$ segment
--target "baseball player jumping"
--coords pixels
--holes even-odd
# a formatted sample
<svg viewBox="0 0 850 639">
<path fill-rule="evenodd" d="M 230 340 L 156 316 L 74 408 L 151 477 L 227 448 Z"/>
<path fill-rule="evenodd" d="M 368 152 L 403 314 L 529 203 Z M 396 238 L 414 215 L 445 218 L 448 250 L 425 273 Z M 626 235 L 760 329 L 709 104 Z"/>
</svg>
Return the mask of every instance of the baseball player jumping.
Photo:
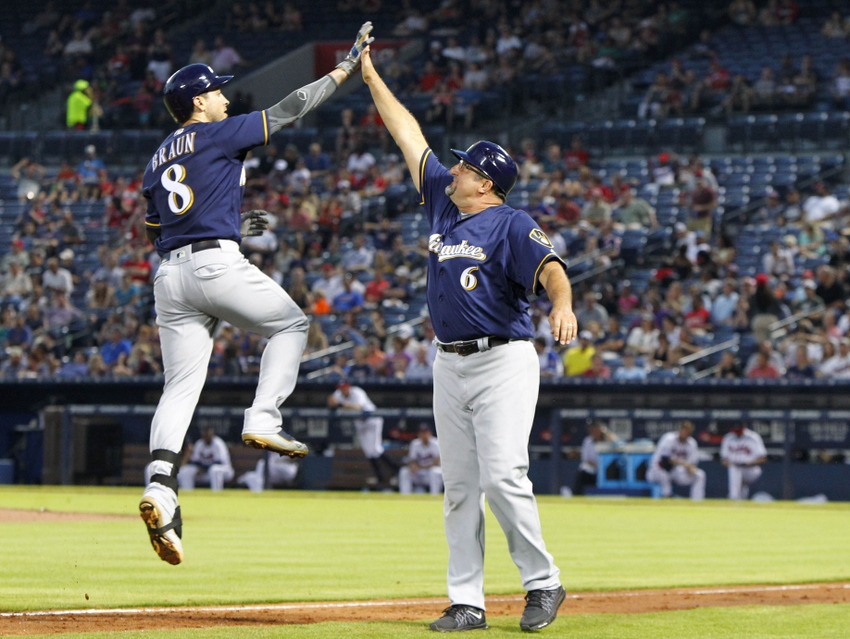
<svg viewBox="0 0 850 639">
<path fill-rule="evenodd" d="M 307 318 L 284 290 L 240 254 L 241 201 L 246 180 L 243 161 L 251 148 L 269 143 L 269 136 L 319 106 L 357 69 L 363 49 L 370 43 L 371 22 L 364 23 L 348 56 L 327 75 L 299 89 L 268 109 L 230 118 L 227 109 L 229 102 L 220 90 L 233 76 L 217 76 L 209 66 L 193 63 L 172 74 L 164 88 L 165 105 L 180 127 L 166 138 L 145 168 L 142 191 L 148 202 L 145 231 L 163 259 L 153 285 L 164 367 L 165 387 L 151 426 L 152 477 L 139 506 L 155 552 L 166 562 L 176 565 L 183 560 L 181 515 L 177 500 L 179 452 L 205 380 L 215 332 L 221 320 L 261 335 L 268 340 L 262 359 L 254 404 L 245 412 L 242 440 L 248 445 L 295 457 L 305 456 L 308 448 L 281 431 L 282 418 L 278 408 L 294 389 L 308 326 Z M 247 216 L 248 234 L 261 234 L 268 224 L 262 212 L 250 212 Z"/>
<path fill-rule="evenodd" d="M 458 161 L 447 171 L 429 147 L 416 120 L 392 94 L 375 70 L 367 47 L 362 57 L 362 72 L 383 121 L 403 154 L 430 221 L 427 299 L 439 351 L 434 364 L 434 411 L 445 487 L 444 514 L 449 553 L 448 590 L 451 606 L 430 627 L 434 631 L 450 632 L 486 628 L 484 586 L 484 496 L 509 541 L 509 549 L 528 594 L 520 625 L 523 630 L 538 630 L 552 623 L 565 596 L 553 558 L 546 550 L 531 482 L 528 478 L 528 443 L 538 396 L 540 368 L 531 339 L 533 335 L 526 291 L 546 290 L 553 305 L 549 320 L 554 338 L 564 344 L 575 338 L 577 328 L 565 266 L 554 251 L 552 243 L 527 213 L 511 208 L 504 203 L 518 176 L 515 161 L 497 144 L 481 140 L 465 151 L 452 150 Z"/>
</svg>

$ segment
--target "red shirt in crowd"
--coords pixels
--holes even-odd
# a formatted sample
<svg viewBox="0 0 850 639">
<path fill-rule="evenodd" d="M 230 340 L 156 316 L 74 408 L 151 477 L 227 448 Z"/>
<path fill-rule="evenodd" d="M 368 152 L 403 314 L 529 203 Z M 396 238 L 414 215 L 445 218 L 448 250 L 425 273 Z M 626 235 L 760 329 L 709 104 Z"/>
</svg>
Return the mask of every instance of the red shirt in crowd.
<svg viewBox="0 0 850 639">
<path fill-rule="evenodd" d="M 150 262 L 143 258 L 139 260 L 132 259 L 125 262 L 122 266 L 134 282 L 145 284 L 149 282 L 152 268 Z"/>
<path fill-rule="evenodd" d="M 378 303 L 382 301 L 384 296 L 385 291 L 389 288 L 390 282 L 382 277 L 379 279 L 373 279 L 366 284 L 364 293 L 364 297 L 367 302 L 374 303 Z"/>
<path fill-rule="evenodd" d="M 769 363 L 763 367 L 755 367 L 751 369 L 747 376 L 750 379 L 776 379 L 780 377 L 780 374 L 774 366 Z"/>
<path fill-rule="evenodd" d="M 441 75 L 436 72 L 431 73 L 426 73 L 421 76 L 419 82 L 419 87 L 422 92 L 432 92 L 441 79 Z"/>
<path fill-rule="evenodd" d="M 588 151 L 584 149 L 571 149 L 564 154 L 564 161 L 567 169 L 574 170 L 587 164 L 590 156 Z"/>
<path fill-rule="evenodd" d="M 712 90 L 727 90 L 730 84 L 730 75 L 728 71 L 724 69 L 718 64 L 713 64 L 706 78 L 706 82 Z"/>
<path fill-rule="evenodd" d="M 685 315 L 685 325 L 691 329 L 696 328 L 698 329 L 703 328 L 707 325 L 710 315 L 710 313 L 704 308 L 693 310 Z"/>
</svg>

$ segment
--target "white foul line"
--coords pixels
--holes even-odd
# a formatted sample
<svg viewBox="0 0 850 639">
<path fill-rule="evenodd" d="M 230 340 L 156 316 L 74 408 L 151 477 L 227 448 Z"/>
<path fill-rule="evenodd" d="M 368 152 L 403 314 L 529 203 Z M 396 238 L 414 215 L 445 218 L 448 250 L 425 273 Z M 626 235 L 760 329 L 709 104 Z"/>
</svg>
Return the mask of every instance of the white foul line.
<svg viewBox="0 0 850 639">
<path fill-rule="evenodd" d="M 195 613 L 216 612 L 272 611 L 384 607 L 402 605 L 437 605 L 444 604 L 446 599 L 433 599 L 318 603 L 271 604 L 254 604 L 222 606 L 91 609 L 81 609 L 0 613 L 1 618 L 90 615 L 173 614 L 191 612 Z M 585 598 L 618 598 L 666 595 L 695 595 L 702 596 L 720 594 L 780 592 L 824 589 L 831 590 L 850 589 L 850 582 L 836 584 L 814 584 L 713 588 L 694 590 L 644 590 L 601 592 L 584 592 L 566 595 L 568 599 L 578 600 Z M 516 602 L 524 600 L 524 595 L 488 597 L 486 601 L 499 602 Z"/>
</svg>

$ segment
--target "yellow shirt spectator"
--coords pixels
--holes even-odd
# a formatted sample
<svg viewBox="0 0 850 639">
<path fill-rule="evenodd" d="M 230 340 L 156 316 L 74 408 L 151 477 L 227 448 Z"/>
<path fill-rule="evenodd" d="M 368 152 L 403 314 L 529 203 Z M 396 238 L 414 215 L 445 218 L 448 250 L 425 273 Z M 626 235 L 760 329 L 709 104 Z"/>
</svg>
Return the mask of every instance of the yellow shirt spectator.
<svg viewBox="0 0 850 639">
<path fill-rule="evenodd" d="M 563 358 L 564 368 L 566 376 L 579 376 L 592 367 L 592 359 L 596 352 L 595 347 L 591 344 L 592 334 L 586 330 L 582 330 L 579 335 L 579 344 L 568 349 Z"/>
</svg>

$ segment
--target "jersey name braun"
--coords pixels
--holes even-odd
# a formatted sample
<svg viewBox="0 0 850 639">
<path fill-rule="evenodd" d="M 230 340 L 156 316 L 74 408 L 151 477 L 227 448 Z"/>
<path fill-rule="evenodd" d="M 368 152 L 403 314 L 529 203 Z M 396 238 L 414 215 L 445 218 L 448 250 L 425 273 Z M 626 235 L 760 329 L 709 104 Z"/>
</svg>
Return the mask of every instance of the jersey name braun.
<svg viewBox="0 0 850 639">
<path fill-rule="evenodd" d="M 182 135 L 176 135 L 167 146 L 165 145 L 161 146 L 151 160 L 152 170 L 155 171 L 160 166 L 177 158 L 182 155 L 194 152 L 195 148 L 194 142 L 197 132 L 193 131 Z"/>
<path fill-rule="evenodd" d="M 526 212 L 502 204 L 464 218 L 444 190 L 454 179 L 447 169 L 441 165 L 430 149 L 426 149 L 420 161 L 420 191 L 430 224 L 427 300 L 437 339 L 442 342 L 477 339 L 488 335 L 512 339 L 529 339 L 534 335 L 528 311 L 527 291 L 540 292 L 539 276 L 545 263 L 555 260 L 563 264 L 548 238 Z"/>
<path fill-rule="evenodd" d="M 161 233 L 156 242 L 156 249 L 162 256 L 172 250 L 202 239 L 226 239 L 240 242 L 241 203 L 245 185 L 244 158 L 251 148 L 268 143 L 268 123 L 265 110 L 245 115 L 230 117 L 216 123 L 195 123 L 178 129 L 167 136 L 146 166 L 143 181 L 143 194 L 148 200 L 148 208 L 145 220 L 146 225 L 159 228 Z"/>
</svg>

